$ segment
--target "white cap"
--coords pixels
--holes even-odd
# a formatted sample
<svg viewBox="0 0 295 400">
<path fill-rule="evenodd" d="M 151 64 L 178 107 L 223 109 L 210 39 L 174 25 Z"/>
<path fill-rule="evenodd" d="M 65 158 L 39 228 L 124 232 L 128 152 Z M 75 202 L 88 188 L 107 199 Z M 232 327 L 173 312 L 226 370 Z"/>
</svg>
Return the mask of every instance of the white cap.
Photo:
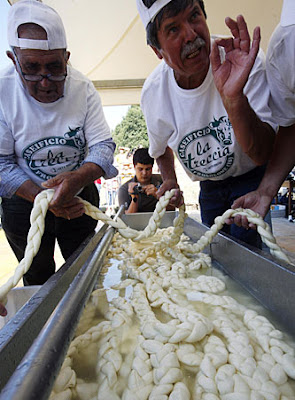
<svg viewBox="0 0 295 400">
<path fill-rule="evenodd" d="M 66 36 L 63 24 L 61 18 L 54 9 L 36 0 L 20 0 L 10 7 L 8 18 L 8 33 L 7 31 L 8 44 L 12 47 L 16 47 L 30 49 L 50 50 L 67 48 Z M 18 35 L 18 28 L 20 25 L 26 23 L 33 23 L 42 27 L 47 32 L 47 40 L 42 40 L 19 38 Z"/>
<path fill-rule="evenodd" d="M 147 8 L 143 2 L 143 0 L 136 0 L 137 4 L 137 8 L 141 19 L 145 28 L 146 28 L 149 23 L 154 20 L 154 19 L 160 11 L 165 6 L 172 0 L 156 0 L 150 8 Z"/>
<path fill-rule="evenodd" d="M 284 0 L 283 5 L 281 16 L 281 26 L 285 26 L 294 25 L 295 23 L 295 0 Z"/>
</svg>

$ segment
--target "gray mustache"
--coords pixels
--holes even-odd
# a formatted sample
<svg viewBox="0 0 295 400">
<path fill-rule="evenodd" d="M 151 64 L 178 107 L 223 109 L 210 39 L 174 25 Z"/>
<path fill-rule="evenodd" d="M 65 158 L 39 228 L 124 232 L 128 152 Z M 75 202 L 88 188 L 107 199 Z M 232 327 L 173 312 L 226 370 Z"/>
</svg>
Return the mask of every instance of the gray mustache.
<svg viewBox="0 0 295 400">
<path fill-rule="evenodd" d="M 194 42 L 186 44 L 183 48 L 181 52 L 181 58 L 186 58 L 187 56 L 195 51 L 196 51 L 206 44 L 204 40 L 203 39 L 198 37 Z"/>
</svg>

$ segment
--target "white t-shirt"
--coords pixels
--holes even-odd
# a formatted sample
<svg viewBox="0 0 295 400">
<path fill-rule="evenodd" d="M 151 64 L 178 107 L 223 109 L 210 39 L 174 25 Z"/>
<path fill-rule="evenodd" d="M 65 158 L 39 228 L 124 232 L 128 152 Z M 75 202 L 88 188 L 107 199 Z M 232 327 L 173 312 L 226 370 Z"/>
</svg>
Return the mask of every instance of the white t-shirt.
<svg viewBox="0 0 295 400">
<path fill-rule="evenodd" d="M 89 147 L 102 141 L 111 138 L 110 131 L 104 116 L 100 98 L 91 81 L 73 68 L 68 67 L 68 75 L 65 83 L 64 96 L 53 103 L 42 103 L 31 97 L 25 89 L 14 67 L 10 65 L 0 76 L 0 155 L 15 155 L 17 163 L 33 182 L 39 185 L 44 181 L 53 177 L 62 172 L 75 170 L 81 165 L 86 156 Z"/>
<path fill-rule="evenodd" d="M 141 100 L 141 105 L 147 124 L 150 145 L 149 150 L 151 156 L 155 158 L 163 155 L 167 146 L 171 148 L 177 156 L 188 176 L 193 180 L 222 180 L 231 176 L 238 176 L 252 170 L 256 166 L 250 158 L 244 153 L 236 140 L 234 132 L 218 91 L 214 83 L 211 67 L 202 85 L 195 89 L 186 90 L 179 87 L 174 77 L 173 71 L 163 60 L 147 79 L 143 88 Z M 244 91 L 251 106 L 262 121 L 268 122 L 276 129 L 272 121 L 271 113 L 268 106 L 269 90 L 266 82 L 264 58 L 260 51 Z M 223 48 L 220 55 L 224 57 Z"/>
<path fill-rule="evenodd" d="M 275 120 L 280 126 L 289 126 L 295 123 L 295 0 L 284 0 L 280 26 L 278 25 L 271 37 L 268 48 L 267 54 L 266 71 L 271 93 L 270 104 Z"/>
</svg>

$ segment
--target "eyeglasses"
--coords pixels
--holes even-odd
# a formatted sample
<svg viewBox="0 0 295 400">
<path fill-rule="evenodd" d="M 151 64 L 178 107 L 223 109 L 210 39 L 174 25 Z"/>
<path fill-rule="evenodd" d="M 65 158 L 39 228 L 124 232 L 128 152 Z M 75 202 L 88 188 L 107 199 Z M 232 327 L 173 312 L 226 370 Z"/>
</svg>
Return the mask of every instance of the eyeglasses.
<svg viewBox="0 0 295 400">
<path fill-rule="evenodd" d="M 23 77 L 26 81 L 34 82 L 38 82 L 43 80 L 44 79 L 48 79 L 49 81 L 58 82 L 64 81 L 67 76 L 67 73 L 61 75 L 45 74 L 47 75 L 42 74 L 34 75 L 29 74 L 25 74 L 22 70 L 18 60 L 17 56 L 15 52 L 13 52 L 15 57 L 15 60 L 19 70 Z"/>
</svg>

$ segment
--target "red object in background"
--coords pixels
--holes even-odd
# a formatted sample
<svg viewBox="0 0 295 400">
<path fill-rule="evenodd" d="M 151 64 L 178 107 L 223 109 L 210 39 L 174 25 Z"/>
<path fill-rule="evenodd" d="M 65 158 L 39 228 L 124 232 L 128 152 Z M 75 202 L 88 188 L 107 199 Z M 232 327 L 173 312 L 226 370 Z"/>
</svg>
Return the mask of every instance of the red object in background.
<svg viewBox="0 0 295 400">
<path fill-rule="evenodd" d="M 101 178 L 100 178 L 96 180 L 95 179 L 94 183 L 99 184 L 101 184 Z"/>
</svg>

